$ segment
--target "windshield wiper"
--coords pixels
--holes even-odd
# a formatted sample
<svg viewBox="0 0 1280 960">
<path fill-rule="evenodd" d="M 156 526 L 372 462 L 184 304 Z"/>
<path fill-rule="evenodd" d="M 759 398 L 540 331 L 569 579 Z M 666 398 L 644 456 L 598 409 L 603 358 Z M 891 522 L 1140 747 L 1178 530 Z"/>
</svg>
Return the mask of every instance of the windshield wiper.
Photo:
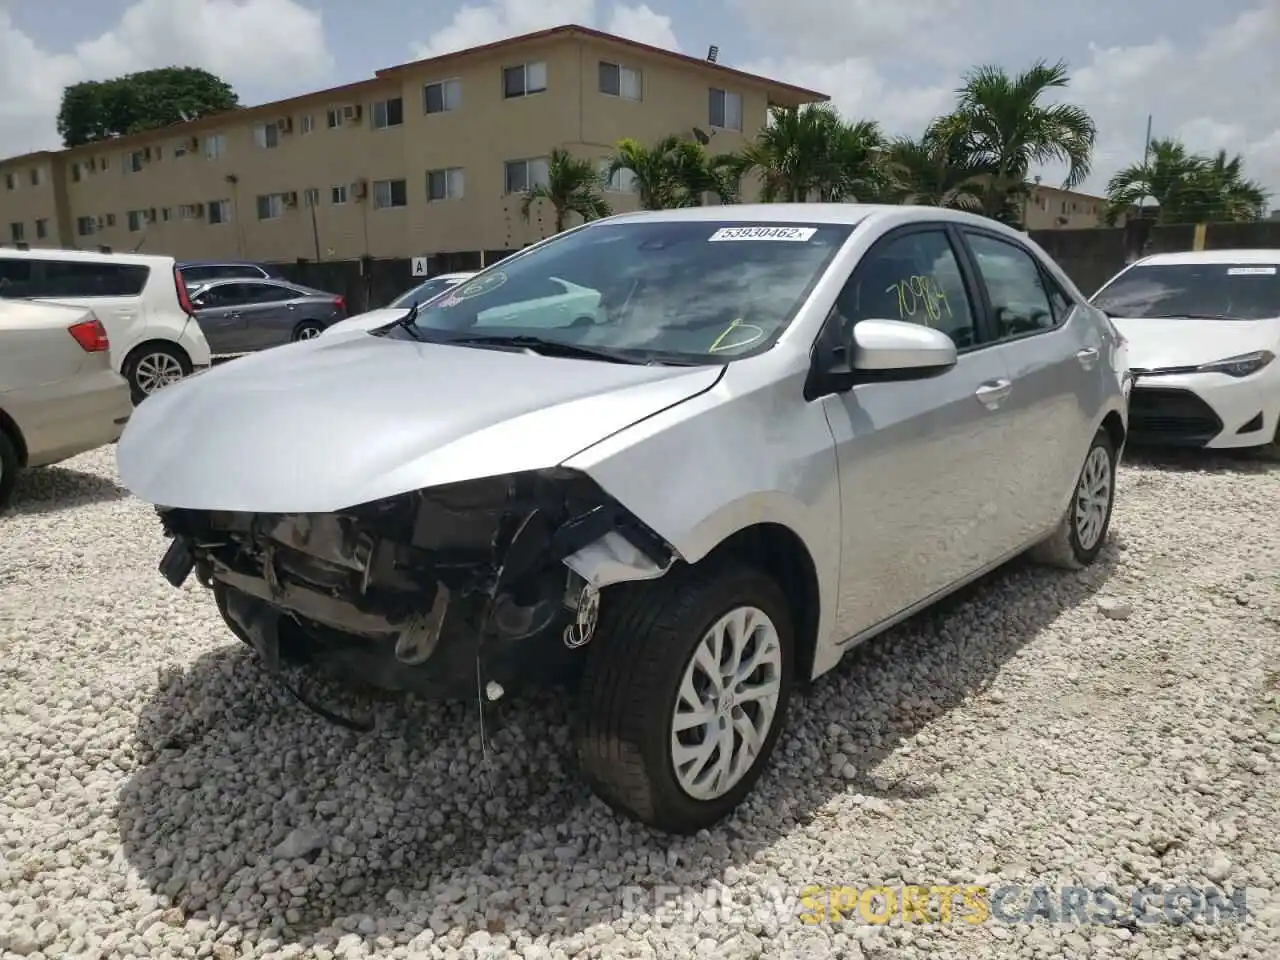
<svg viewBox="0 0 1280 960">
<path fill-rule="evenodd" d="M 531 350 L 542 355 L 599 360 L 634 365 L 643 365 L 645 361 L 629 353 L 606 347 L 575 344 L 545 339 L 534 335 L 465 335 L 458 337 L 452 337 L 441 342 L 448 344 L 491 346 L 507 346 Z"/>
<path fill-rule="evenodd" d="M 413 338 L 421 343 L 428 340 L 417 327 L 416 322 L 419 310 L 419 305 L 416 301 L 404 316 L 398 319 L 391 324 L 391 328 L 401 327 L 408 331 Z"/>
<path fill-rule="evenodd" d="M 1178 314 L 1158 315 L 1148 315 L 1140 319 L 1195 319 L 1210 320 L 1239 321 L 1247 319 L 1245 318 L 1229 315 L 1219 314 L 1184 313 L 1176 313 Z"/>
</svg>

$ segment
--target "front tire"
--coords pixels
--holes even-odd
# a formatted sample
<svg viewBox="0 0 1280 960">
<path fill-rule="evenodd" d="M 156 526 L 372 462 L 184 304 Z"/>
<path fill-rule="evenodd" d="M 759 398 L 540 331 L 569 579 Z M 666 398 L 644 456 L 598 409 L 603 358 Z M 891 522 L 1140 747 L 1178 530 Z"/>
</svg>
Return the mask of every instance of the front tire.
<svg viewBox="0 0 1280 960">
<path fill-rule="evenodd" d="M 4 511 L 11 501 L 16 482 L 19 469 L 19 458 L 15 446 L 4 430 L 0 428 L 0 512 Z"/>
<path fill-rule="evenodd" d="M 688 835 L 718 823 L 741 803 L 766 767 L 786 718 L 794 670 L 794 622 L 784 593 L 771 578 L 749 567 L 724 565 L 705 570 L 684 569 L 648 583 L 622 584 L 604 592 L 599 633 L 589 649 L 580 691 L 576 735 L 578 759 L 583 776 L 599 797 L 616 811 L 664 832 Z"/>
<path fill-rule="evenodd" d="M 130 387 L 134 405 L 138 404 L 158 390 L 177 382 L 190 374 L 192 369 L 191 361 L 184 351 L 174 345 L 161 342 L 153 342 L 140 345 L 127 356 L 122 366 L 122 372 Z"/>
<path fill-rule="evenodd" d="M 1095 562 L 1106 542 L 1114 501 L 1116 462 L 1115 445 L 1106 429 L 1099 429 L 1092 442 L 1080 472 L 1072 499 L 1059 525 L 1050 536 L 1030 550 L 1032 560 L 1061 569 L 1079 570 Z"/>
</svg>

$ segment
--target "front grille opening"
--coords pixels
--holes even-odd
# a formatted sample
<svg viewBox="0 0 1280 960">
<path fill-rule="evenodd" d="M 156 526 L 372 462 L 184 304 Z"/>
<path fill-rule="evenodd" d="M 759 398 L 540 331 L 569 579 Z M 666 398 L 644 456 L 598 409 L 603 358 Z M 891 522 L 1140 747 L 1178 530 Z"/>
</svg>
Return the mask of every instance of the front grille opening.
<svg viewBox="0 0 1280 960">
<path fill-rule="evenodd" d="M 1197 395 L 1188 390 L 1171 388 L 1135 388 L 1130 399 L 1130 431 L 1135 441 L 1198 446 L 1205 444 L 1222 431 L 1223 423 L 1214 410 Z"/>
</svg>

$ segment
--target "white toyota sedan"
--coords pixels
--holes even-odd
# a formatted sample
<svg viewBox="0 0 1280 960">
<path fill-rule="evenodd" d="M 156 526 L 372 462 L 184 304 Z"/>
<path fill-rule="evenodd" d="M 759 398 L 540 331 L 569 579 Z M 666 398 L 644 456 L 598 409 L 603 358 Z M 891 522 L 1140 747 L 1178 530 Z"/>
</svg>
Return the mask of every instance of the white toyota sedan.
<svg viewBox="0 0 1280 960">
<path fill-rule="evenodd" d="M 1129 365 L 1135 380 L 1130 402 L 1130 440 L 1134 444 L 1232 449 L 1252 448 L 1269 457 L 1280 453 L 1280 363 L 1280 249 L 1202 251 L 1153 255 L 1126 267 L 1093 296 L 1092 303 L 1106 312 L 1128 343 Z"/>
</svg>

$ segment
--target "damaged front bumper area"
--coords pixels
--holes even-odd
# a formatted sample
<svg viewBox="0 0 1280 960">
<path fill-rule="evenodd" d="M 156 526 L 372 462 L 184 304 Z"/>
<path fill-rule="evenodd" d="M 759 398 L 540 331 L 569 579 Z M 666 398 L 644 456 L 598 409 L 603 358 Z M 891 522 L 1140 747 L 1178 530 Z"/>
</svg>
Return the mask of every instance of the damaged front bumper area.
<svg viewBox="0 0 1280 960">
<path fill-rule="evenodd" d="M 376 687 L 439 697 L 475 696 L 478 683 L 506 686 L 554 675 L 594 631 L 601 588 L 617 582 L 662 577 L 677 557 L 669 545 L 581 473 L 557 470 L 482 479 L 422 490 L 327 514 L 265 514 L 157 508 L 171 543 L 159 569 L 177 587 L 192 573 L 214 592 L 218 607 L 231 629 L 275 671 L 282 661 L 316 663 Z"/>
</svg>

